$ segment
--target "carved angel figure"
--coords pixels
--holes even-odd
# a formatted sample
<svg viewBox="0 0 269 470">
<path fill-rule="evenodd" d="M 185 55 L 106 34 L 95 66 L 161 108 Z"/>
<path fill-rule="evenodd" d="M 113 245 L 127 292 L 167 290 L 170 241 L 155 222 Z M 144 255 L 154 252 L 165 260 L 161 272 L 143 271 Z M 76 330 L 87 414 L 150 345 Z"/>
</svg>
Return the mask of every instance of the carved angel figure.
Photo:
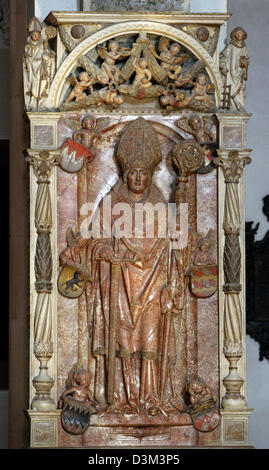
<svg viewBox="0 0 269 470">
<path fill-rule="evenodd" d="M 68 379 L 66 381 L 66 389 L 62 394 L 59 401 L 59 408 L 62 408 L 62 416 L 61 416 L 63 428 L 72 434 L 82 434 L 87 428 L 89 426 L 91 414 L 96 413 L 96 404 L 89 389 L 90 380 L 90 376 L 88 371 L 82 368 L 79 364 L 75 364 L 72 368 L 68 375 Z"/>
<path fill-rule="evenodd" d="M 201 265 L 205 266 L 207 265 L 214 264 L 215 263 L 213 259 L 212 258 L 212 254 L 211 254 L 213 246 L 213 241 L 212 237 L 214 232 L 210 229 L 205 237 L 200 237 L 197 243 L 197 249 L 194 261 L 194 265 L 199 266 L 197 265 Z"/>
<path fill-rule="evenodd" d="M 186 93 L 179 89 L 175 89 L 173 93 L 166 92 L 164 95 L 160 97 L 160 103 L 162 107 L 166 107 L 166 109 L 177 108 L 179 109 L 184 108 L 190 104 L 192 100 L 192 96 L 191 95 L 187 95 Z"/>
<path fill-rule="evenodd" d="M 119 80 L 120 70 L 116 65 L 116 61 L 127 57 L 131 54 L 131 50 L 126 50 L 120 49 L 118 41 L 112 40 L 114 41 L 109 41 L 108 48 L 101 45 L 97 46 L 98 53 L 104 61 L 101 67 L 103 73 L 107 78 L 108 80 L 115 81 L 117 84 Z"/>
<path fill-rule="evenodd" d="M 194 115 L 188 119 L 185 117 L 180 118 L 176 123 L 177 127 L 181 129 L 185 132 L 189 134 L 193 135 L 196 141 L 201 144 L 213 142 L 215 140 L 214 136 L 208 128 L 204 119 L 201 119 L 199 115 Z"/>
<path fill-rule="evenodd" d="M 77 122 L 79 126 L 79 130 L 75 131 L 73 134 L 73 138 L 84 146 L 88 148 L 92 148 L 96 141 L 100 139 L 100 134 L 107 126 L 110 118 L 102 118 L 96 119 L 90 116 L 87 116 L 82 119 L 81 125 Z"/>
<path fill-rule="evenodd" d="M 141 87 L 144 88 L 150 88 L 152 85 L 151 81 L 152 75 L 150 71 L 147 67 L 147 62 L 144 58 L 140 58 L 139 60 L 136 58 L 132 65 L 135 70 L 136 73 L 134 81 L 132 87 L 135 88 Z"/>
<path fill-rule="evenodd" d="M 207 84 L 206 81 L 206 75 L 203 73 L 199 73 L 197 77 L 196 82 L 189 81 L 190 84 L 194 87 L 192 90 L 192 96 L 194 100 L 201 101 L 209 105 L 214 105 L 207 92 L 213 89 L 213 85 L 211 84 Z"/>
<path fill-rule="evenodd" d="M 199 431 L 205 432 L 209 432 L 214 430 L 218 425 L 220 421 L 220 415 L 217 409 L 216 402 L 212 389 L 208 386 L 200 379 L 196 379 L 189 383 L 187 387 L 187 391 L 189 395 L 189 399 L 190 403 L 189 409 L 192 419 L 194 427 Z"/>
<path fill-rule="evenodd" d="M 35 17 L 29 21 L 28 27 L 29 35 L 27 39 L 25 49 L 23 61 L 24 92 L 26 109 L 31 110 L 37 110 L 44 100 L 48 95 L 50 87 L 55 71 L 55 52 L 48 47 L 48 35 L 46 41 L 42 36 L 42 27 L 38 19 Z"/>
<path fill-rule="evenodd" d="M 86 94 L 84 90 L 89 89 L 92 94 L 93 90 L 92 85 L 95 79 L 91 76 L 85 71 L 84 71 L 79 74 L 78 79 L 73 75 L 72 77 L 68 79 L 68 80 L 73 87 L 73 89 L 66 99 L 64 104 L 68 104 L 70 102 L 75 98 L 75 102 L 78 102 L 85 99 L 87 95 Z"/>
<path fill-rule="evenodd" d="M 192 405 L 197 404 L 201 404 L 209 400 L 213 400 L 213 394 L 211 389 L 207 385 L 203 385 L 200 381 L 197 380 L 190 383 L 188 387 L 188 391 L 190 396 L 190 401 Z"/>
<path fill-rule="evenodd" d="M 80 118 L 64 120 L 67 126 L 73 130 L 72 139 L 68 138 L 61 147 L 61 157 L 60 164 L 61 168 L 70 173 L 79 172 L 85 161 L 90 158 L 90 159 L 94 158 L 93 149 L 96 141 L 101 139 L 100 137 L 100 133 L 105 130 L 109 121 L 109 118 L 100 118 L 96 120 L 90 116 L 85 116 L 80 124 Z"/>
<path fill-rule="evenodd" d="M 170 40 L 165 37 L 161 37 L 159 41 L 159 46 L 158 46 L 160 54 L 157 54 L 153 46 L 151 49 L 150 49 L 155 58 L 159 59 L 161 63 L 161 67 L 165 70 L 167 77 L 171 79 L 175 79 L 180 72 L 181 72 L 182 68 L 180 64 L 185 60 L 186 56 L 185 54 L 177 55 L 181 52 L 181 47 L 179 43 L 173 43 L 169 46 Z"/>
<path fill-rule="evenodd" d="M 75 383 L 73 384 L 64 391 L 61 397 L 61 401 L 65 401 L 66 397 L 71 395 L 73 399 L 84 402 L 89 401 L 92 405 L 94 402 L 93 398 L 89 389 L 90 378 L 89 377 L 89 372 L 85 370 L 81 370 L 79 371 L 78 371 L 75 377 Z"/>
<path fill-rule="evenodd" d="M 232 108 L 241 112 L 245 112 L 245 104 L 246 86 L 248 63 L 248 50 L 245 44 L 245 39 L 248 37 L 246 32 L 242 27 L 237 27 L 230 33 L 231 41 L 224 49 L 220 56 L 220 70 L 223 76 L 224 87 L 231 86 L 231 102 Z"/>
</svg>

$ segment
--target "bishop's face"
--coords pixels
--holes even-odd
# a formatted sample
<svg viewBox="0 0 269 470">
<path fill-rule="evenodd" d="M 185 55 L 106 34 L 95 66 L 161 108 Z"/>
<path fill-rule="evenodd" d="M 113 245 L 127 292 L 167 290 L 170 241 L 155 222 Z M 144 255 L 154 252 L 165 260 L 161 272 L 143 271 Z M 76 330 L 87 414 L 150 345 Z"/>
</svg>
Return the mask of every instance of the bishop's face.
<svg viewBox="0 0 269 470">
<path fill-rule="evenodd" d="M 142 195 L 146 189 L 148 185 L 149 177 L 149 173 L 147 170 L 139 168 L 133 168 L 128 172 L 127 179 L 128 190 L 135 194 L 138 194 Z"/>
</svg>

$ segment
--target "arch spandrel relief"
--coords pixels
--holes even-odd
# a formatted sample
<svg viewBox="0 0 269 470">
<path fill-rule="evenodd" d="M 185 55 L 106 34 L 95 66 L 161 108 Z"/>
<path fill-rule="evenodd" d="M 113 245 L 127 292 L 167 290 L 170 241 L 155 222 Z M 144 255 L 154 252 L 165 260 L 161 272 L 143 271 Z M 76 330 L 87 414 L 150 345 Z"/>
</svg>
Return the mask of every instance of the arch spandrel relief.
<svg viewBox="0 0 269 470">
<path fill-rule="evenodd" d="M 240 227 L 243 203 L 241 175 L 250 158 L 244 141 L 246 123 L 250 115 L 235 107 L 244 98 L 248 60 L 244 41 L 247 35 L 234 32 L 231 47 L 244 47 L 244 60 L 239 56 L 238 65 L 242 70 L 242 90 L 239 101 L 234 98 L 229 73 L 229 53 L 224 51 L 219 67 L 219 28 L 228 15 L 151 15 L 136 20 L 130 15 L 125 21 L 112 15 L 80 13 L 72 18 L 64 13 L 51 13 L 43 26 L 36 18 L 31 19 L 24 58 L 25 107 L 31 124 L 31 144 L 27 160 L 32 168 L 30 192 L 31 204 L 31 342 L 29 415 L 31 419 L 31 446 L 76 447 L 126 445 L 141 442 L 146 445 L 210 446 L 247 443 L 247 418 L 249 414 L 244 396 L 245 385 L 244 320 L 244 306 L 240 228 L 235 233 L 228 228 L 235 222 Z M 234 422 L 238 437 L 229 439 Z M 43 432 L 44 426 L 50 430 L 48 439 Z M 226 175 L 236 174 L 236 183 Z"/>
</svg>

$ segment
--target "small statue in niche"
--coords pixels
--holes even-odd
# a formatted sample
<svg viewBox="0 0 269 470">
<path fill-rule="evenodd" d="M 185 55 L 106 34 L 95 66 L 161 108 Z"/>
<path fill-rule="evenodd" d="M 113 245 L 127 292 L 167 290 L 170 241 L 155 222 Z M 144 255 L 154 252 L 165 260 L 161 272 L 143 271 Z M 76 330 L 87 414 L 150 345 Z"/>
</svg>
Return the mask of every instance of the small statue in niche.
<svg viewBox="0 0 269 470">
<path fill-rule="evenodd" d="M 79 364 L 75 364 L 69 373 L 66 383 L 66 389 L 61 396 L 59 402 L 59 408 L 62 408 L 62 425 L 67 432 L 74 434 L 82 434 L 87 428 L 89 424 L 91 414 L 96 413 L 96 404 L 89 389 L 90 377 L 88 371 L 82 368 Z"/>
<path fill-rule="evenodd" d="M 245 44 L 245 40 L 247 37 L 247 33 L 243 28 L 237 27 L 230 33 L 231 41 L 224 49 L 220 56 L 220 71 L 223 76 L 224 94 L 225 94 L 228 87 L 230 90 L 230 102 L 231 108 L 240 112 L 245 112 L 245 106 L 246 86 L 248 65 L 249 61 L 248 50 Z"/>
<path fill-rule="evenodd" d="M 88 96 L 85 92 L 86 89 L 89 89 L 91 94 L 93 91 L 93 87 L 92 87 L 94 80 L 94 78 L 87 73 L 89 72 L 83 71 L 78 75 L 78 79 L 73 75 L 72 77 L 67 79 L 73 87 L 73 89 L 66 99 L 64 103 L 65 104 L 67 104 L 73 100 L 75 100 L 76 103 L 83 100 Z"/>
<path fill-rule="evenodd" d="M 220 421 L 220 415 L 217 409 L 215 400 L 211 388 L 206 385 L 201 379 L 196 379 L 189 383 L 187 387 L 187 391 L 189 398 L 190 405 L 189 406 L 189 411 L 191 415 L 194 427 L 201 432 L 209 432 L 214 430 L 218 425 Z"/>
<path fill-rule="evenodd" d="M 50 49 L 48 45 L 48 41 L 51 37 L 51 30 L 45 31 L 46 39 L 42 38 L 42 27 L 39 21 L 36 17 L 33 17 L 28 24 L 29 35 L 26 42 L 23 63 L 24 91 L 26 109 L 31 110 L 38 110 L 48 96 L 50 87 L 55 71 L 55 52 Z"/>
</svg>

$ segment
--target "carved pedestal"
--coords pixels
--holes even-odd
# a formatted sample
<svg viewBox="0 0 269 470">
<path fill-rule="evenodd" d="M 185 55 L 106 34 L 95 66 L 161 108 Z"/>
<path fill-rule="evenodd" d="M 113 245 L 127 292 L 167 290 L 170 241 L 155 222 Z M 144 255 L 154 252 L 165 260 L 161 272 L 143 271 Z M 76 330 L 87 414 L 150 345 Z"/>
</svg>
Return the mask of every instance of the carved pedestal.
<svg viewBox="0 0 269 470">
<path fill-rule="evenodd" d="M 247 446 L 248 409 L 246 400 L 245 339 L 244 168 L 250 161 L 246 140 L 246 126 L 250 114 L 228 107 L 227 93 L 232 90 L 219 67 L 219 29 L 230 15 L 217 14 L 143 13 L 53 12 L 48 16 L 44 29 L 36 19 L 31 20 L 24 61 L 25 98 L 31 141 L 27 159 L 30 173 L 30 321 L 29 414 L 31 425 L 31 447 L 155 446 L 194 447 Z M 33 74 L 32 49 L 38 56 L 40 70 Z M 155 230 L 159 215 L 162 221 L 157 236 Z M 139 224 L 124 232 L 134 219 Z"/>
</svg>

